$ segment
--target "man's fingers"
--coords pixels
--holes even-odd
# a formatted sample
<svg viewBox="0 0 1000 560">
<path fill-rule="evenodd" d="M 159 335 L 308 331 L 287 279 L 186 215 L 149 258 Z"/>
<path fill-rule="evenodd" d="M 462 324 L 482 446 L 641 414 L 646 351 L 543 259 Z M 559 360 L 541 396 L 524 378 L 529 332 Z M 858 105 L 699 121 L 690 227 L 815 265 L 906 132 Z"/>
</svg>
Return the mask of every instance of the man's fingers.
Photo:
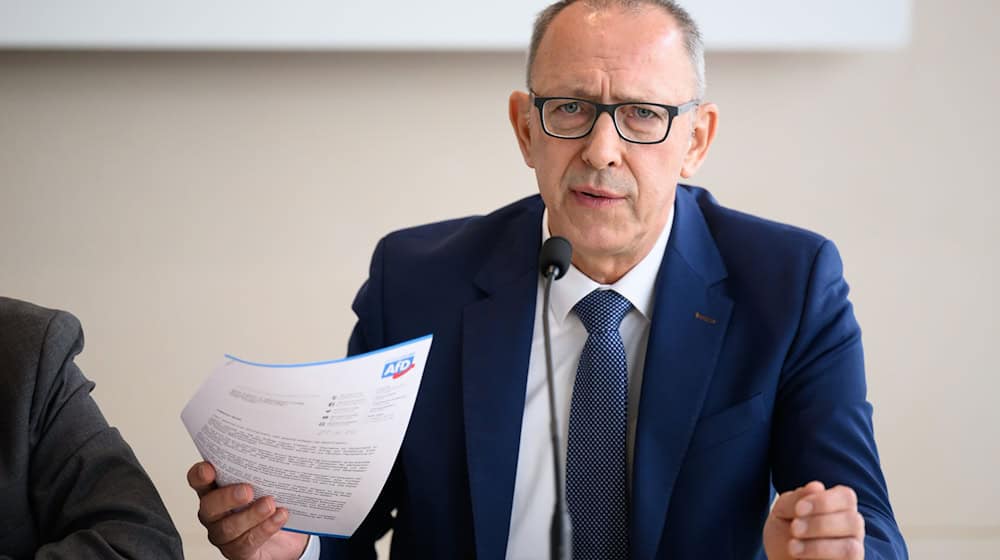
<svg viewBox="0 0 1000 560">
<path fill-rule="evenodd" d="M 785 538 L 791 537 L 787 542 L 787 553 L 794 558 L 804 560 L 862 560 L 864 556 L 863 542 L 865 533 L 865 521 L 857 509 L 857 495 L 850 487 L 838 486 L 828 489 L 820 482 L 814 481 L 802 487 L 782 494 L 775 503 L 772 515 L 784 523 Z"/>
<path fill-rule="evenodd" d="M 199 520 L 207 527 L 231 514 L 232 510 L 244 507 L 253 500 L 253 490 L 248 484 L 235 484 L 213 490 L 201 497 L 198 514 Z"/>
<path fill-rule="evenodd" d="M 245 542 L 248 537 L 246 535 L 269 520 L 275 513 L 276 508 L 272 497 L 263 497 L 247 508 L 241 511 L 229 514 L 214 522 L 206 525 L 208 532 L 208 538 L 211 543 L 219 547 L 234 542 Z"/>
<path fill-rule="evenodd" d="M 786 492 L 780 495 L 773 508 L 773 513 L 779 518 L 788 521 L 792 520 L 796 516 L 795 509 L 796 505 L 802 498 L 823 492 L 825 488 L 821 482 L 813 481 L 801 487 L 791 491 Z"/>
<path fill-rule="evenodd" d="M 857 507 L 857 496 L 853 489 L 845 486 L 837 486 L 822 493 L 806 496 L 801 499 L 796 503 L 794 511 L 796 517 L 801 517 L 845 511 L 855 511 Z"/>
<path fill-rule="evenodd" d="M 195 464 L 190 468 L 187 474 L 188 485 L 197 492 L 199 498 L 216 488 L 215 487 L 215 471 L 211 464 L 203 461 Z"/>
<path fill-rule="evenodd" d="M 792 536 L 798 539 L 833 538 L 852 537 L 863 537 L 865 524 L 862 515 L 854 510 L 829 514 L 823 514 L 800 518 L 796 518 L 790 525 L 790 531 Z"/>
<path fill-rule="evenodd" d="M 839 539 L 820 539 L 803 541 L 795 539 L 789 540 L 788 553 L 795 558 L 806 560 L 862 560 L 864 556 L 864 549 L 861 539 L 855 538 L 843 538 Z"/>
<path fill-rule="evenodd" d="M 218 547 L 226 558 L 249 558 L 265 543 L 277 533 L 288 519 L 288 512 L 284 508 L 280 508 L 264 520 L 225 544 Z"/>
</svg>

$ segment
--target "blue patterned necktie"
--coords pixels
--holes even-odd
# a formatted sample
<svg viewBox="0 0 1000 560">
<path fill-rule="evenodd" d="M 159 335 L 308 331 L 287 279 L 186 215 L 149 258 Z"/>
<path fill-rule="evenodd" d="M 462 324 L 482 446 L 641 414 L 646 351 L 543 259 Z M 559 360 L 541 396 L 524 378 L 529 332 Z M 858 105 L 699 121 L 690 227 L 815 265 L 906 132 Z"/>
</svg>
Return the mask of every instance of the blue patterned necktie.
<svg viewBox="0 0 1000 560">
<path fill-rule="evenodd" d="M 626 355 L 619 329 L 620 323 L 633 305 L 625 298 L 613 290 L 595 290 L 578 302 L 573 308 L 587 329 L 588 337 L 582 352 L 573 389 L 569 420 L 566 465 L 566 501 L 572 524 L 572 548 L 574 560 L 627 560 L 629 553 L 629 495 L 627 483 L 627 412 L 628 384 Z"/>
</svg>

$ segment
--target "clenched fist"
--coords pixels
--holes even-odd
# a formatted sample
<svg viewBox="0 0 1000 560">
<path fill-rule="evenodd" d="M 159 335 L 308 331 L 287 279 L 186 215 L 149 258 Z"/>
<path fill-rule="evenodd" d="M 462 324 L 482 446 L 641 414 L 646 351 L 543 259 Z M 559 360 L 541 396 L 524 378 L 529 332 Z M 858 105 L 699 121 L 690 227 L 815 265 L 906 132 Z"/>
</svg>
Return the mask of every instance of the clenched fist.
<svg viewBox="0 0 1000 560">
<path fill-rule="evenodd" d="M 857 507 L 857 496 L 851 488 L 840 485 L 827 490 L 822 483 L 814 481 L 802 487 L 779 496 L 765 524 L 763 536 L 765 550 L 770 560 L 800 559 L 819 560 L 860 560 L 864 558 L 865 523 Z"/>
</svg>

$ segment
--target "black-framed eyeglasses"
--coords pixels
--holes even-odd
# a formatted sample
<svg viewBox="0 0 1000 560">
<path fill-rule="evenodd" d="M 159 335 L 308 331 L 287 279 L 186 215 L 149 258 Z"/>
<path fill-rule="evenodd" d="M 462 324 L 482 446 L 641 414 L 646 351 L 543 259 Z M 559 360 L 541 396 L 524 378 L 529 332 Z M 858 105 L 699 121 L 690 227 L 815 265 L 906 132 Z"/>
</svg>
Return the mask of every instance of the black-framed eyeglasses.
<svg viewBox="0 0 1000 560">
<path fill-rule="evenodd" d="M 599 116 L 603 113 L 607 113 L 611 116 L 619 136 L 626 141 L 639 144 L 655 144 L 663 142 L 669 134 L 674 118 L 700 105 L 700 100 L 692 100 L 679 106 L 642 102 L 629 102 L 613 104 L 603 104 L 584 99 L 568 97 L 538 97 L 532 92 L 535 107 L 539 110 L 543 130 L 550 136 L 563 139 L 578 139 L 587 136 L 593 129 Z"/>
</svg>

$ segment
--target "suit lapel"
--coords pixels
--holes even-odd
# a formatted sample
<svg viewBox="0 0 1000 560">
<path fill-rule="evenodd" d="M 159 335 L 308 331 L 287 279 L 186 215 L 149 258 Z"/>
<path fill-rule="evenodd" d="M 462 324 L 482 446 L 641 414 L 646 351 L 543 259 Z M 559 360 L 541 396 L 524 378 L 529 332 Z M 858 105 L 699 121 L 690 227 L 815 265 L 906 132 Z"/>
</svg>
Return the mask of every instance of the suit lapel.
<svg viewBox="0 0 1000 560">
<path fill-rule="evenodd" d="M 538 284 L 537 253 L 540 244 L 541 204 L 537 208 L 514 219 L 503 235 L 499 236 L 496 248 L 476 278 L 476 283 L 487 297 L 466 307 L 463 316 L 462 381 L 467 459 L 477 559 L 503 559 L 506 549 L 513 498 Z"/>
<path fill-rule="evenodd" d="M 643 560 L 654 559 L 662 536 L 668 507 L 676 478 L 711 381 L 732 310 L 732 301 L 712 287 L 726 277 L 725 268 L 696 201 L 687 190 L 678 187 L 674 224 L 656 283 L 653 319 L 647 347 L 635 438 L 631 537 L 633 558 Z"/>
</svg>

